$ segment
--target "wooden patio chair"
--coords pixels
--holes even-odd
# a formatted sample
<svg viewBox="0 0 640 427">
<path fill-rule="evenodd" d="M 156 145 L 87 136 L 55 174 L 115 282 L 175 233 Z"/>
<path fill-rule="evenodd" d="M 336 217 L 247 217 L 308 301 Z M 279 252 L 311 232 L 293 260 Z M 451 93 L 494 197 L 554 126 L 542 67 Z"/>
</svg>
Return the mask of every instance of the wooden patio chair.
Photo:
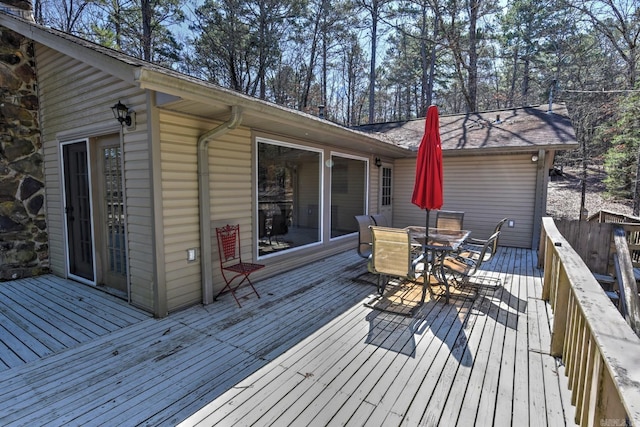
<svg viewBox="0 0 640 427">
<path fill-rule="evenodd" d="M 241 305 L 236 295 L 236 292 L 246 281 L 254 293 L 260 298 L 260 296 L 250 280 L 249 275 L 265 266 L 261 264 L 243 262 L 241 257 L 240 234 L 240 229 L 239 224 L 233 225 L 228 225 L 216 229 L 219 253 L 220 265 L 223 278 L 226 284 L 222 290 L 217 294 L 214 300 L 221 294 L 227 290 L 230 291 L 239 306 Z M 232 286 L 232 282 L 237 279 L 241 279 L 237 284 Z"/>
<path fill-rule="evenodd" d="M 358 224 L 358 244 L 357 251 L 358 255 L 365 259 L 369 259 L 371 255 L 372 251 L 372 236 L 371 231 L 369 227 L 375 224 L 371 216 L 367 215 L 356 215 L 355 218 Z"/>
<path fill-rule="evenodd" d="M 450 294 L 448 287 L 451 286 L 458 289 L 465 290 L 471 289 L 477 297 L 477 293 L 480 288 L 497 289 L 501 284 L 500 279 L 494 279 L 482 281 L 472 281 L 482 264 L 488 261 L 492 258 L 494 253 L 489 252 L 498 238 L 501 232 L 499 231 L 492 234 L 490 238 L 485 240 L 481 250 L 477 256 L 465 257 L 458 254 L 447 256 L 434 267 L 434 273 L 440 275 L 440 283 L 444 284 L 447 288 L 447 294 Z"/>
<path fill-rule="evenodd" d="M 465 258 L 473 258 L 477 259 L 479 257 L 483 247 L 487 240 L 487 239 L 468 238 L 462 246 L 460 251 L 459 251 L 458 255 Z M 500 238 L 496 238 L 491 246 L 485 254 L 485 256 L 492 257 L 496 253 L 499 239 Z M 508 218 L 504 218 L 498 222 L 493 232 L 494 233 L 499 233 L 502 227 L 508 220 Z"/>
<path fill-rule="evenodd" d="M 418 269 L 419 265 L 424 268 L 423 255 L 416 256 L 412 249 L 412 242 L 409 230 L 375 226 L 371 226 L 372 242 L 372 254 L 370 262 L 369 270 L 378 276 L 377 289 L 378 287 L 378 293 L 382 295 L 390 277 L 398 278 L 416 283 L 422 273 Z M 426 288 L 423 288 L 422 300 L 424 300 L 425 292 Z"/>
<path fill-rule="evenodd" d="M 440 210 L 436 212 L 436 228 L 454 230 L 462 230 L 463 226 L 464 212 L 456 211 L 448 211 Z"/>
</svg>

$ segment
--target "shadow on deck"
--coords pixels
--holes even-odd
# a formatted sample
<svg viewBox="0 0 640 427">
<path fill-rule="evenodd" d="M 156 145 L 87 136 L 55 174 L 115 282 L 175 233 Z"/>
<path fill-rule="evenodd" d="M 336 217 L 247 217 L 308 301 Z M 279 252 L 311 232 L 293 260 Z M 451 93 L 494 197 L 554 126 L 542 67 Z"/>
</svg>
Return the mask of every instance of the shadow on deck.
<svg viewBox="0 0 640 427">
<path fill-rule="evenodd" d="M 112 425 L 174 425 L 178 423 L 210 425 L 420 425 L 525 425 L 573 425 L 571 410 L 560 390 L 557 361 L 549 355 L 549 320 L 545 303 L 540 299 L 541 276 L 534 251 L 501 247 L 483 274 L 501 278 L 505 288 L 473 300 L 461 299 L 447 305 L 440 301 L 429 301 L 412 317 L 379 312 L 363 305 L 375 295 L 375 278 L 371 277 L 371 285 L 355 278 L 366 269 L 362 259 L 350 251 L 256 283 L 262 298 L 248 297 L 239 309 L 229 294 L 210 305 L 194 307 L 160 319 L 144 318 L 24 364 L 0 372 L 0 424 L 60 425 L 105 423 Z M 59 318 L 49 318 L 48 323 L 58 324 Z"/>
</svg>

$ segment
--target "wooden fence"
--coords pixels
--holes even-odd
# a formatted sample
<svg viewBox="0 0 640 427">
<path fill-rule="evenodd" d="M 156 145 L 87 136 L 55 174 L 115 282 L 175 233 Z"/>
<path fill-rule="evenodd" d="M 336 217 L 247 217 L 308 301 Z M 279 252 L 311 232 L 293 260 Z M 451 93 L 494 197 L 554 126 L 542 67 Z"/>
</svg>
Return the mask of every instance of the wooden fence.
<svg viewBox="0 0 640 427">
<path fill-rule="evenodd" d="M 582 426 L 607 425 L 630 425 L 640 427 L 640 340 L 609 300 L 587 265 L 560 232 L 551 218 L 543 218 L 541 250 L 544 254 L 544 271 L 543 298 L 548 301 L 554 313 L 550 353 L 554 356 L 561 357 L 564 362 L 572 395 L 571 399 L 576 408 L 576 422 Z"/>
</svg>

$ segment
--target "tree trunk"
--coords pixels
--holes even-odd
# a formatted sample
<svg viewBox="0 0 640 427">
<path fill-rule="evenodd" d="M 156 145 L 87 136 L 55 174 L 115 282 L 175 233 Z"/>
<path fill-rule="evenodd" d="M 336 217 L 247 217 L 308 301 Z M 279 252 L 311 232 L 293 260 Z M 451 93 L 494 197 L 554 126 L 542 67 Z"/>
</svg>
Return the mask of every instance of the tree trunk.
<svg viewBox="0 0 640 427">
<path fill-rule="evenodd" d="M 300 103 L 300 110 L 305 111 L 307 106 L 308 106 L 311 83 L 315 66 L 318 46 L 320 26 L 321 19 L 324 14 L 325 6 L 325 1 L 323 0 L 318 14 L 315 18 L 313 34 L 312 36 L 311 51 L 309 54 L 309 61 L 307 65 L 307 70 L 305 78 L 301 102 Z"/>
<path fill-rule="evenodd" d="M 369 97 L 369 112 L 368 123 L 374 123 L 375 93 L 376 69 L 376 59 L 377 37 L 378 9 L 378 1 L 374 0 L 372 4 L 371 15 L 372 19 L 371 42 L 371 51 L 370 74 Z"/>
<path fill-rule="evenodd" d="M 637 157 L 636 168 L 636 173 L 634 186 L 633 205 L 633 216 L 640 216 L 640 148 L 639 148 Z"/>
<path fill-rule="evenodd" d="M 152 13 L 151 0 L 141 0 L 142 26 L 143 31 L 142 40 L 142 47 L 143 59 L 147 61 L 151 61 L 151 29 Z"/>
<path fill-rule="evenodd" d="M 514 100 L 515 96 L 515 88 L 517 79 L 518 67 L 518 48 L 517 45 L 514 49 L 513 59 L 512 76 L 509 94 L 508 99 L 508 106 L 512 108 L 515 104 Z"/>
<path fill-rule="evenodd" d="M 468 80 L 468 104 L 469 111 L 475 112 L 477 108 L 478 60 L 477 45 L 477 22 L 481 0 L 474 0 L 470 2 L 469 39 L 469 57 Z"/>
<path fill-rule="evenodd" d="M 525 55 L 524 60 L 523 72 L 522 85 L 522 89 L 521 93 L 522 97 L 521 104 L 523 106 L 527 106 L 528 104 L 529 85 L 530 73 L 530 59 L 528 55 Z"/>
<path fill-rule="evenodd" d="M 322 89 L 322 105 L 327 107 L 327 81 L 328 69 L 327 58 L 328 54 L 327 37 L 326 31 L 323 31 L 322 38 L 322 85 L 321 83 Z"/>
<path fill-rule="evenodd" d="M 423 115 L 426 115 L 427 108 L 433 103 L 433 93 L 435 73 L 436 56 L 436 52 L 437 42 L 439 34 L 439 28 L 438 19 L 434 20 L 433 40 L 433 44 L 431 52 L 431 61 L 429 71 L 429 78 L 428 89 L 427 104 Z"/>
</svg>

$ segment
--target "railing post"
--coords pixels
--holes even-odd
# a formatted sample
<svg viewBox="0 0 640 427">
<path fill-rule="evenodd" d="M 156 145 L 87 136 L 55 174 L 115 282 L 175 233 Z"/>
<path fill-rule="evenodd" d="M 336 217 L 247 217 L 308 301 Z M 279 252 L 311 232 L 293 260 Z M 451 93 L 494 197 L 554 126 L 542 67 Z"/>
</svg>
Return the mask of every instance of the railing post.
<svg viewBox="0 0 640 427">
<path fill-rule="evenodd" d="M 621 294 L 626 309 L 623 314 L 627 322 L 638 336 L 640 336 L 640 298 L 638 298 L 638 290 L 633 269 L 630 251 L 628 245 L 626 232 L 622 227 L 618 226 L 614 228 L 614 240 L 619 263 L 618 264 L 618 282 L 621 287 Z"/>
<path fill-rule="evenodd" d="M 556 290 L 553 307 L 554 307 L 554 318 L 550 352 L 552 356 L 557 357 L 562 356 L 563 352 L 567 323 L 568 305 L 570 289 L 570 283 L 562 265 L 557 265 L 558 271 Z"/>
<path fill-rule="evenodd" d="M 575 422 L 580 425 L 589 425 L 587 424 L 590 414 L 590 409 L 593 383 L 594 381 L 594 362 L 597 354 L 596 344 L 589 335 L 588 340 L 586 359 L 586 365 L 584 375 L 584 385 L 582 389 L 581 395 L 576 405 L 576 411 Z"/>
<path fill-rule="evenodd" d="M 594 380 L 592 384 L 591 394 L 592 394 L 589 422 L 588 426 L 620 426 L 630 425 L 627 422 L 627 414 L 614 383 L 598 352 L 596 351 L 594 363 Z"/>
</svg>

